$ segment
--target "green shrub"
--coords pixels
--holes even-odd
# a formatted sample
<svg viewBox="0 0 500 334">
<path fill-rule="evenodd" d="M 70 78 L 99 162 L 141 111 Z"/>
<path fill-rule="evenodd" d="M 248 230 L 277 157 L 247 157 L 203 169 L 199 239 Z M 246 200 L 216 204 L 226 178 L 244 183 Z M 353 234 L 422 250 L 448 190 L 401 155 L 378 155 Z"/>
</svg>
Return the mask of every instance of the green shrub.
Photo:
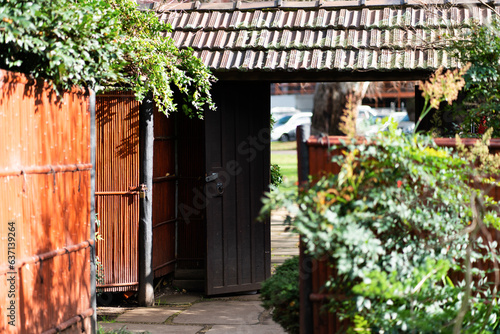
<svg viewBox="0 0 500 334">
<path fill-rule="evenodd" d="M 462 64 L 470 63 L 471 67 L 464 76 L 466 82 L 464 100 L 459 108 L 452 110 L 463 119 L 459 129 L 460 137 L 479 137 L 489 128 L 493 129 L 492 137 L 500 137 L 500 25 L 500 21 L 496 13 L 492 13 L 492 20 L 490 24 L 480 24 L 476 21 L 472 22 L 471 28 L 467 29 L 463 37 L 452 44 L 452 51 Z"/>
<path fill-rule="evenodd" d="M 488 143 L 494 129 L 487 130 L 482 139 L 468 149 L 457 138 L 457 149 L 438 147 L 431 137 L 418 134 L 406 136 L 392 124 L 386 132 L 365 139 L 345 138 L 340 147 L 332 147 L 343 152 L 332 159 L 340 168 L 338 174 L 325 176 L 299 192 L 271 191 L 264 201 L 263 214 L 268 214 L 274 209 L 283 207 L 288 210 L 293 227 L 299 232 L 306 252 L 317 258 L 327 258 L 335 273 L 323 285 L 324 292 L 329 293 L 328 311 L 333 313 L 348 325 L 341 331 L 350 333 L 500 333 L 498 293 L 500 257 L 497 250 L 499 242 L 493 238 L 500 229 L 500 205 L 488 195 L 496 187 L 500 187 L 500 154 L 492 155 L 488 153 Z M 459 70 L 442 73 L 440 69 L 423 88 L 425 103 L 424 114 L 446 100 L 451 103 L 464 83 Z"/>
<path fill-rule="evenodd" d="M 262 284 L 261 293 L 261 297 L 264 309 L 272 310 L 272 317 L 274 321 L 278 323 L 289 333 L 299 333 L 299 310 L 300 306 L 299 299 L 299 256 L 288 259 L 280 266 L 276 269 L 276 273 Z"/>
<path fill-rule="evenodd" d="M 270 168 L 271 176 L 271 184 L 277 187 L 278 186 L 283 183 L 283 176 L 281 172 L 280 168 L 278 164 L 271 164 Z"/>
<path fill-rule="evenodd" d="M 0 68 L 24 73 L 37 78 L 42 78 L 51 83 L 57 92 L 78 86 L 92 89 L 96 91 L 122 89 L 133 90 L 139 102 L 151 91 L 159 110 L 167 114 L 180 109 L 174 102 L 174 90 L 179 91 L 185 102 L 181 109 L 188 115 L 201 117 L 205 106 L 211 109 L 215 108 L 209 91 L 214 78 L 200 60 L 194 56 L 192 50 L 178 50 L 172 39 L 163 37 L 164 32 L 169 30 L 171 26 L 161 23 L 153 11 L 137 11 L 137 3 L 132 0 L 12 0 L 0 2 Z"/>
<path fill-rule="evenodd" d="M 476 172 L 468 160 L 446 148 L 437 147 L 432 138 L 419 135 L 408 137 L 394 129 L 369 139 L 369 143 L 354 140 L 345 142 L 343 155 L 333 159 L 342 167 L 339 174 L 325 177 L 299 193 L 272 191 L 265 203 L 265 210 L 283 206 L 291 213 L 293 226 L 301 235 L 307 252 L 317 258 L 328 256 L 338 275 L 329 279 L 325 287 L 327 293 L 341 295 L 339 299 L 331 298 L 328 307 L 330 312 L 359 324 L 365 323 L 368 330 L 378 333 L 454 333 L 457 326 L 462 328 L 461 333 L 492 333 L 498 325 L 500 308 L 497 302 L 497 291 L 487 278 L 487 269 L 474 267 L 476 261 L 484 261 L 491 264 L 499 260 L 495 243 L 484 243 L 476 236 L 488 226 L 499 227 L 498 205 L 479 191 L 470 187 L 470 177 Z M 286 286 L 284 281 L 274 286 L 279 297 Z"/>
</svg>

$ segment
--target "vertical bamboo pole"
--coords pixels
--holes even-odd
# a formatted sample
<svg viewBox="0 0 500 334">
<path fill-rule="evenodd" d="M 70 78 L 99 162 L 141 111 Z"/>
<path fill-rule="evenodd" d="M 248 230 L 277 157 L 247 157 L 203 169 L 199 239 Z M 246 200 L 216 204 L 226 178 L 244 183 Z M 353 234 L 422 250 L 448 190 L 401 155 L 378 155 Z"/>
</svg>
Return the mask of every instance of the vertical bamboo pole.
<svg viewBox="0 0 500 334">
<path fill-rule="evenodd" d="M 139 133 L 140 179 L 141 187 L 140 198 L 139 235 L 139 304 L 142 306 L 154 306 L 154 289 L 153 284 L 154 274 L 152 268 L 152 202 L 153 180 L 154 123 L 153 118 L 154 105 L 151 91 L 141 103 L 139 113 Z"/>
<path fill-rule="evenodd" d="M 89 101 L 90 121 L 90 155 L 92 167 L 91 172 L 91 178 L 90 185 L 91 183 L 90 200 L 90 239 L 94 240 L 94 244 L 90 249 L 91 266 L 90 275 L 90 287 L 91 291 L 90 298 L 90 305 L 93 309 L 93 313 L 91 319 L 91 333 L 96 333 L 97 331 L 96 293 L 96 265 L 95 261 L 96 257 L 95 242 L 95 184 L 96 162 L 96 96 L 94 91 L 90 91 Z"/>
</svg>

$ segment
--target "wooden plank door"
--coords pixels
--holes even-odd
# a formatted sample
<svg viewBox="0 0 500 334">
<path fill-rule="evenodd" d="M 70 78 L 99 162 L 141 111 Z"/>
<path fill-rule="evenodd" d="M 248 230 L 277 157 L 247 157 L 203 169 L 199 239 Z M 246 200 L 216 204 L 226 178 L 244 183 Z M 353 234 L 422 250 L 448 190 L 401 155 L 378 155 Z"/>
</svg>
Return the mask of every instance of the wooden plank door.
<svg viewBox="0 0 500 334">
<path fill-rule="evenodd" d="M 220 82 L 214 88 L 213 93 L 218 109 L 214 112 L 207 112 L 205 116 L 205 154 L 206 182 L 205 186 L 207 231 L 206 292 L 209 295 L 249 291 L 260 289 L 260 283 L 270 276 L 270 224 L 268 220 L 263 222 L 256 220 L 261 208 L 261 198 L 269 186 L 270 148 L 270 88 L 268 83 L 254 82 Z"/>
<path fill-rule="evenodd" d="M 177 216 L 176 212 L 177 202 L 178 167 L 177 162 L 177 135 L 175 129 L 175 123 L 176 115 L 166 116 L 155 108 L 154 113 L 154 144 L 153 167 L 153 210 L 152 214 L 153 232 L 153 244 L 152 265 L 155 278 L 169 274 L 175 270 L 175 245 Z"/>
</svg>

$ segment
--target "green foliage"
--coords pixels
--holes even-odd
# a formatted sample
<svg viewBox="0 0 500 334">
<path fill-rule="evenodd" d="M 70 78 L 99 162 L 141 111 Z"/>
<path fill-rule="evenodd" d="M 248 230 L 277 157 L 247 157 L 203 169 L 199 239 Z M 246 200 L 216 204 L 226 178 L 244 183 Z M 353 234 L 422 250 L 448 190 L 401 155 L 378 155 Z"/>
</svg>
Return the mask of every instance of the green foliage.
<svg viewBox="0 0 500 334">
<path fill-rule="evenodd" d="M 189 115 L 196 115 L 202 119 L 204 105 L 211 109 L 215 109 L 210 93 L 211 83 L 214 78 L 200 60 L 193 56 L 192 50 L 180 50 L 176 48 L 172 39 L 163 37 L 162 32 L 169 30 L 169 26 L 161 23 L 153 12 L 137 11 L 135 1 L 127 0 L 114 0 L 116 10 L 120 13 L 120 20 L 125 38 L 121 40 L 128 64 L 127 69 L 127 84 L 132 86 L 136 94 L 137 99 L 142 100 L 150 90 L 161 111 L 168 113 L 176 110 L 176 106 L 173 101 L 173 95 L 172 84 L 181 93 L 186 103 L 182 107 L 183 112 Z"/>
<path fill-rule="evenodd" d="M 290 212 L 293 226 L 301 235 L 307 251 L 315 257 L 328 256 L 338 275 L 335 279 L 331 278 L 324 287 L 325 292 L 344 297 L 330 300 L 329 311 L 358 323 L 367 322 L 370 326 L 360 325 L 361 329 L 389 333 L 452 333 L 457 322 L 465 333 L 492 333 L 496 330 L 500 308 L 497 303 L 496 291 L 486 279 L 486 270 L 470 266 L 480 260 L 491 263 L 499 259 L 494 244 L 484 244 L 476 236 L 481 224 L 477 218 L 477 207 L 471 204 L 483 200 L 491 204 L 490 209 L 482 210 L 486 221 L 498 222 L 498 210 L 491 209 L 496 203 L 469 185 L 470 176 L 474 174 L 470 161 L 447 148 L 438 148 L 430 137 L 418 135 L 406 137 L 398 130 L 391 130 L 368 139 L 368 143 L 348 140 L 343 147 L 344 154 L 333 159 L 341 168 L 339 174 L 325 177 L 298 193 L 271 192 L 264 201 L 264 212 L 270 212 L 273 208 L 284 207 Z"/>
<path fill-rule="evenodd" d="M 490 25 L 481 25 L 478 23 L 474 23 L 465 35 L 463 39 L 456 41 L 452 44 L 452 48 L 456 57 L 463 63 L 470 63 L 471 67 L 463 78 L 466 80 L 465 93 L 465 98 L 461 106 L 457 107 L 456 111 L 462 119 L 459 132 L 462 137 L 467 136 L 479 137 L 488 128 L 494 128 L 493 137 L 500 137 L 500 26 L 500 22 L 497 16 L 492 12 L 493 19 Z"/>
<path fill-rule="evenodd" d="M 42 77 L 52 81 L 55 85 L 67 90 L 73 85 L 96 87 L 100 83 L 106 84 L 120 80 L 119 71 L 123 64 L 123 52 L 119 43 L 114 41 L 121 38 L 119 18 L 119 13 L 115 11 L 107 1 L 93 0 L 77 1 L 55 0 L 36 0 L 32 1 L 3 1 L 0 7 L 0 48 L 1 68 L 32 74 L 35 78 Z"/>
<path fill-rule="evenodd" d="M 161 23 L 152 12 L 137 10 L 135 0 L 38 0 L 16 1 L 2 1 L 0 8 L 0 67 L 29 74 L 36 78 L 43 78 L 50 81 L 58 92 L 69 89 L 73 86 L 88 87 L 98 92 L 104 89 L 133 89 L 138 100 L 142 100 L 150 90 L 161 112 L 168 113 L 177 110 L 177 106 L 173 101 L 174 89 L 180 92 L 186 103 L 181 109 L 187 114 L 201 116 L 204 107 L 214 108 L 209 89 L 214 78 L 200 60 L 194 57 L 191 50 L 178 50 L 171 39 L 162 37 L 163 32 L 169 29 L 168 25 Z"/>
<path fill-rule="evenodd" d="M 369 324 L 362 316 L 356 315 L 355 314 L 353 321 L 353 326 L 349 328 L 348 327 L 347 334 L 370 334 L 371 332 L 370 327 L 369 329 Z"/>
<path fill-rule="evenodd" d="M 262 284 L 261 293 L 261 297 L 264 309 L 272 310 L 272 317 L 274 321 L 278 323 L 289 333 L 299 333 L 299 310 L 300 306 L 299 299 L 299 259 L 296 255 L 295 257 L 288 259 L 280 266 L 276 269 L 276 273 Z"/>
<path fill-rule="evenodd" d="M 278 186 L 283 183 L 283 176 L 280 170 L 280 169 L 279 165 L 275 164 L 271 164 L 270 168 L 271 176 L 271 184 L 277 187 Z"/>
</svg>

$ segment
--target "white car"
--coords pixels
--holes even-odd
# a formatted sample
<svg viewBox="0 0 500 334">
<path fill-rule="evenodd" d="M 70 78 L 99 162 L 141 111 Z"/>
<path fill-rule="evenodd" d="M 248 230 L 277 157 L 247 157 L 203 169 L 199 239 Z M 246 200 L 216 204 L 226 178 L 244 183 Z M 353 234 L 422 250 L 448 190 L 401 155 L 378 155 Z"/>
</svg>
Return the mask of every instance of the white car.
<svg viewBox="0 0 500 334">
<path fill-rule="evenodd" d="M 371 106 L 362 105 L 358 107 L 358 112 L 356 120 L 356 131 L 357 135 L 365 135 L 374 131 L 374 127 L 377 114 L 375 110 Z"/>
<path fill-rule="evenodd" d="M 281 141 L 285 141 L 294 140 L 296 137 L 296 127 L 300 125 L 307 125 L 311 123 L 312 112 L 302 112 L 291 115 L 284 116 L 277 120 L 273 127 L 271 134 L 271 140 L 274 141 L 280 140 Z"/>
<path fill-rule="evenodd" d="M 412 122 L 409 117 L 407 112 L 393 112 L 387 113 L 376 114 L 371 118 L 369 122 L 362 123 L 359 127 L 357 126 L 357 135 L 372 135 L 387 130 L 391 122 L 396 122 L 399 129 L 402 129 L 403 133 L 409 134 L 413 133 L 415 126 L 415 122 Z"/>
<path fill-rule="evenodd" d="M 273 107 L 271 110 L 271 114 L 274 119 L 277 120 L 285 116 L 289 116 L 300 112 L 301 111 L 293 107 Z"/>
</svg>

